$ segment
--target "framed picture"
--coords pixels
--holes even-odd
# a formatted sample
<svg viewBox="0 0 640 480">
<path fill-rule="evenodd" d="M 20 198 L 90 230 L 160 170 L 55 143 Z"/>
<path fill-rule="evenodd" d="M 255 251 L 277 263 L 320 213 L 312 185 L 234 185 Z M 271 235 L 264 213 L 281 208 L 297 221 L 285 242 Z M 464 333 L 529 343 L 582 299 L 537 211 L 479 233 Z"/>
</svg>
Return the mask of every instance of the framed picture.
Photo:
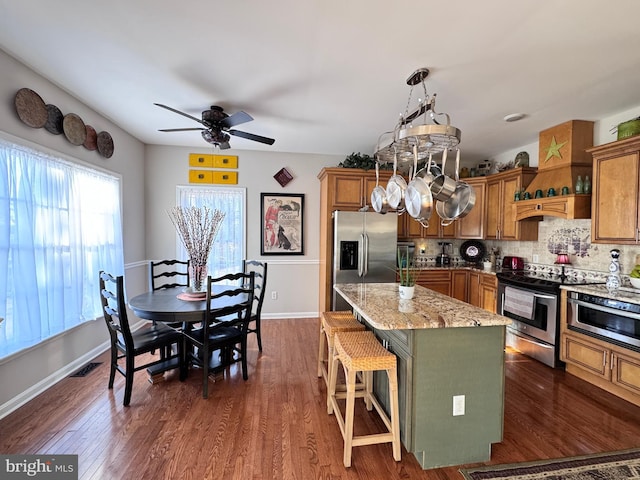
<svg viewBox="0 0 640 480">
<path fill-rule="evenodd" d="M 304 228 L 304 194 L 291 194 L 261 193 L 261 219 L 262 223 L 261 232 L 261 255 L 304 255 L 304 241 L 303 236 Z"/>
</svg>

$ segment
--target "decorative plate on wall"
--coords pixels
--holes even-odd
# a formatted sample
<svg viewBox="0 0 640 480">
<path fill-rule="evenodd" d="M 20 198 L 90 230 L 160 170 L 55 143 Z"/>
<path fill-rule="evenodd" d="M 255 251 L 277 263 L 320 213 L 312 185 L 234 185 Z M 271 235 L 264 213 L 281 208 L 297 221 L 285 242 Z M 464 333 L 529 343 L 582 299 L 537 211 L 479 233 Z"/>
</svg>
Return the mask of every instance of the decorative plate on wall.
<svg viewBox="0 0 640 480">
<path fill-rule="evenodd" d="M 46 125 L 48 116 L 47 108 L 44 101 L 37 93 L 30 89 L 26 88 L 21 88 L 16 94 L 15 101 L 15 105 L 18 116 L 23 123 L 33 128 L 40 128 Z"/>
<path fill-rule="evenodd" d="M 86 130 L 84 122 L 77 114 L 69 113 L 64 116 L 63 121 L 63 129 L 65 136 L 70 143 L 77 146 L 82 145 L 86 138 Z"/>
<path fill-rule="evenodd" d="M 486 251 L 484 244 L 479 241 L 473 240 L 467 240 L 461 244 L 460 249 L 460 253 L 462 258 L 466 261 L 472 263 L 476 263 L 480 262 L 484 258 Z"/>
<path fill-rule="evenodd" d="M 51 104 L 47 104 L 46 107 L 48 113 L 48 117 L 44 127 L 47 131 L 53 134 L 58 135 L 63 133 L 63 114 L 57 106 Z"/>
<path fill-rule="evenodd" d="M 86 133 L 86 138 L 83 144 L 87 150 L 93 151 L 97 149 L 97 135 L 96 131 L 93 127 L 89 125 L 85 125 Z"/>
<path fill-rule="evenodd" d="M 102 156 L 106 158 L 110 158 L 113 154 L 114 150 L 114 145 L 113 140 L 110 134 L 105 131 L 103 131 L 97 134 L 97 147 L 98 151 Z"/>
</svg>

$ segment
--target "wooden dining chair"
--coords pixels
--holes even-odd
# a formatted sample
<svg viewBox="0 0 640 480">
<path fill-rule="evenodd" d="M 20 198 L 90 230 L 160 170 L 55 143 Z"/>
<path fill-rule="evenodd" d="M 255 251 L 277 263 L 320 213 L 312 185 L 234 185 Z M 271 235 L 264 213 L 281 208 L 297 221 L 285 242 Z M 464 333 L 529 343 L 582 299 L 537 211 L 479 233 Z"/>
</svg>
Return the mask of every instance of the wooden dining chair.
<svg viewBox="0 0 640 480">
<path fill-rule="evenodd" d="M 149 287 L 151 291 L 155 291 L 161 289 L 180 287 L 189 287 L 189 261 L 182 261 L 173 259 L 171 260 L 162 260 L 155 262 L 153 261 L 149 262 Z"/>
<path fill-rule="evenodd" d="M 108 388 L 112 390 L 116 371 L 120 372 L 125 378 L 125 388 L 123 405 L 128 406 L 130 402 L 134 375 L 136 371 L 166 362 L 175 361 L 177 367 L 181 365 L 183 341 L 181 333 L 163 324 L 150 324 L 132 333 L 130 327 L 125 300 L 123 276 L 115 277 L 108 273 L 101 271 L 99 275 L 99 285 L 104 317 L 110 335 L 111 347 L 110 374 Z M 171 351 L 172 345 L 177 345 L 176 353 L 168 356 L 162 355 L 157 359 L 136 365 L 135 358 L 141 355 L 157 350 L 161 352 Z M 119 363 L 120 359 L 124 359 L 124 366 Z"/>
<path fill-rule="evenodd" d="M 185 344 L 183 348 L 189 361 L 183 364 L 182 379 L 186 374 L 186 369 L 189 363 L 201 366 L 203 371 L 203 398 L 208 398 L 208 378 L 213 351 L 220 351 L 225 366 L 230 364 L 233 353 L 239 354 L 233 361 L 241 361 L 243 379 L 248 380 L 246 349 L 248 328 L 251 317 L 251 308 L 253 303 L 254 289 L 254 272 L 223 275 L 217 278 L 207 277 L 207 303 L 209 307 L 205 312 L 205 317 L 202 327 L 194 329 L 185 329 L 183 336 Z"/>
<path fill-rule="evenodd" d="M 254 297 L 250 324 L 249 326 L 248 333 L 256 333 L 259 351 L 262 352 L 261 327 L 261 313 L 266 289 L 267 275 L 267 263 L 254 260 L 243 260 L 243 272 L 247 273 L 251 271 L 255 272 Z"/>
</svg>

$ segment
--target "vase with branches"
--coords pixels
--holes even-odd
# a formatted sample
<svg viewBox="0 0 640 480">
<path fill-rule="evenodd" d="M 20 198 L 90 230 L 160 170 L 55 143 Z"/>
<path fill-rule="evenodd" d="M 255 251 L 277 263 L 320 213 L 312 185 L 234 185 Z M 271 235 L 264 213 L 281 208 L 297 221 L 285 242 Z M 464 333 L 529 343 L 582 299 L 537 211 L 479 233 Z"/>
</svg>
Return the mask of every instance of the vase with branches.
<svg viewBox="0 0 640 480">
<path fill-rule="evenodd" d="M 168 214 L 189 256 L 189 273 L 191 290 L 195 292 L 201 292 L 206 285 L 207 268 L 208 258 L 215 239 L 225 216 L 224 212 L 204 206 L 200 207 L 190 206 L 176 206 L 171 209 Z"/>
</svg>

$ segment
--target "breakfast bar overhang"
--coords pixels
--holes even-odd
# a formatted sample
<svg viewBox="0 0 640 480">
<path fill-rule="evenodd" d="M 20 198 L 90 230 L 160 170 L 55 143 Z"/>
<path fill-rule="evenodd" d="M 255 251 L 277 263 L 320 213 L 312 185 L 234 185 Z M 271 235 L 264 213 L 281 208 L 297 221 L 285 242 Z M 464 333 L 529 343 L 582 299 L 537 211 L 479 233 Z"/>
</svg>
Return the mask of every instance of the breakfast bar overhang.
<svg viewBox="0 0 640 480">
<path fill-rule="evenodd" d="M 335 284 L 334 289 L 349 303 L 357 317 L 373 330 L 384 346 L 397 355 L 401 438 L 405 448 L 415 456 L 424 469 L 488 461 L 491 455 L 491 444 L 502 441 L 504 405 L 504 374 L 505 327 L 511 320 L 417 285 L 412 300 L 399 299 L 397 283 L 358 283 L 354 284 Z M 375 392 L 382 404 L 388 409 L 386 377 L 378 374 L 375 378 Z"/>
</svg>

